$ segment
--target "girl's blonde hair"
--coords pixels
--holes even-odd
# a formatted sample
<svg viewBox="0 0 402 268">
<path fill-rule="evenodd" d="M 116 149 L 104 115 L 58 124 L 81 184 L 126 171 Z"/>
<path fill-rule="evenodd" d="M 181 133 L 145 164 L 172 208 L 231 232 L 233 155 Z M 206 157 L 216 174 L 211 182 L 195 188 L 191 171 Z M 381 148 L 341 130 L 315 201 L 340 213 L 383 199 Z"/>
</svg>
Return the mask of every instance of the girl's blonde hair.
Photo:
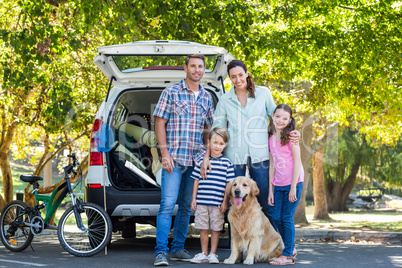
<svg viewBox="0 0 402 268">
<path fill-rule="evenodd" d="M 224 142 L 227 143 L 229 138 L 227 131 L 225 129 L 218 127 L 216 127 L 210 131 L 208 139 L 211 140 L 213 135 L 217 135 L 221 136 Z"/>
<path fill-rule="evenodd" d="M 282 109 L 289 113 L 290 115 L 291 121 L 283 130 L 280 137 L 281 143 L 282 146 L 287 144 L 289 142 L 290 138 L 290 132 L 296 129 L 296 124 L 295 120 L 292 115 L 292 110 L 289 105 L 285 104 L 279 104 L 275 109 L 273 113 L 274 115 L 277 110 L 278 109 Z M 272 135 L 276 132 L 272 117 L 270 117 L 270 121 L 268 133 L 270 138 Z"/>
</svg>

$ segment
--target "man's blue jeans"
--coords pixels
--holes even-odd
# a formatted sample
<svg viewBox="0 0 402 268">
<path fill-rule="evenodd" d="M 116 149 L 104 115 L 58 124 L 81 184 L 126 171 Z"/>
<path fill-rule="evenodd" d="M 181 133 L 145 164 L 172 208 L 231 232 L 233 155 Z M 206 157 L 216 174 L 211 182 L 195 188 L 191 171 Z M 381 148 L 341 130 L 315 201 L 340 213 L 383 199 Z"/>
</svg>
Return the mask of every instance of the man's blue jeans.
<svg viewBox="0 0 402 268">
<path fill-rule="evenodd" d="M 161 185 L 161 202 L 157 217 L 156 245 L 155 250 L 155 256 L 161 252 L 167 253 L 169 249 L 168 246 L 168 235 L 171 228 L 172 214 L 177 201 L 178 203 L 178 209 L 175 220 L 173 233 L 174 237 L 172 244 L 172 253 L 184 249 L 184 245 L 190 220 L 192 195 L 194 180 L 190 177 L 194 166 L 186 167 L 174 162 L 175 167 L 170 175 L 166 170 L 162 170 Z"/>
<path fill-rule="evenodd" d="M 257 197 L 257 199 L 262 208 L 262 210 L 269 220 L 272 225 L 276 229 L 275 225 L 272 219 L 273 207 L 268 205 L 269 180 L 269 160 L 261 162 L 255 163 L 251 163 L 250 157 L 247 164 L 234 165 L 234 169 L 235 177 L 240 176 L 245 176 L 246 168 L 248 165 L 250 177 L 255 181 L 261 193 Z"/>
<path fill-rule="evenodd" d="M 303 187 L 303 182 L 299 182 L 296 187 L 296 193 L 297 201 L 293 202 L 289 202 L 289 197 L 290 185 L 286 186 L 275 186 L 274 191 L 274 204 L 273 219 L 283 240 L 285 247 L 282 255 L 288 257 L 292 256 L 295 240 L 295 228 L 293 216 L 294 216 L 296 208 L 300 199 Z"/>
</svg>

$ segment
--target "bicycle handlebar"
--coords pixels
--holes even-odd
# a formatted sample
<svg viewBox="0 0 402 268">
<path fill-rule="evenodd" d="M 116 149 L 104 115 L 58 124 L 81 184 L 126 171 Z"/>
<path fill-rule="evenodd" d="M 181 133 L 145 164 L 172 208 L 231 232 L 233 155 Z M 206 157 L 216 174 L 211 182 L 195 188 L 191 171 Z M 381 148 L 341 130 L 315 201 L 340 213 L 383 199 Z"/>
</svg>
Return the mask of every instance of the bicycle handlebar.
<svg viewBox="0 0 402 268">
<path fill-rule="evenodd" d="M 70 154 L 72 155 L 68 155 L 66 156 L 72 158 L 73 162 L 73 166 L 75 167 L 75 166 L 80 164 L 76 157 L 75 153 Z M 74 174 L 76 174 L 75 172 Z"/>
<path fill-rule="evenodd" d="M 77 175 L 77 171 L 73 169 L 75 168 L 73 167 L 79 166 L 80 164 L 77 158 L 76 157 L 75 153 L 70 154 L 72 155 L 68 155 L 66 156 L 72 158 L 73 163 L 69 165 L 66 167 L 65 168 L 65 172 L 66 170 L 67 174 L 71 172 L 75 174 L 76 175 Z"/>
</svg>

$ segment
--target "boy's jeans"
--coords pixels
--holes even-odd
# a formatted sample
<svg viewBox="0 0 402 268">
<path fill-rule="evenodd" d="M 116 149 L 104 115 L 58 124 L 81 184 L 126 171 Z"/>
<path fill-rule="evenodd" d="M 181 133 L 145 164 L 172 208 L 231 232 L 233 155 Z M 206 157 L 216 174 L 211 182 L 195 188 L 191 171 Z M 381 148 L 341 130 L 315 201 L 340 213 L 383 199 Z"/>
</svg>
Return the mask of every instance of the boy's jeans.
<svg viewBox="0 0 402 268">
<path fill-rule="evenodd" d="M 171 228 L 172 214 L 177 200 L 178 204 L 178 209 L 175 220 L 173 233 L 174 237 L 172 244 L 172 253 L 184 249 L 184 245 L 187 234 L 190 219 L 192 195 L 194 180 L 190 177 L 194 167 L 192 166 L 186 167 L 174 162 L 175 167 L 170 175 L 166 170 L 162 170 L 161 187 L 161 202 L 157 217 L 156 245 L 155 250 L 155 255 L 163 252 L 167 253 L 169 249 L 168 246 L 168 235 Z"/>
<path fill-rule="evenodd" d="M 300 199 L 303 187 L 303 182 L 299 182 L 296 187 L 296 192 L 297 202 L 290 202 L 289 197 L 290 185 L 286 186 L 275 186 L 274 191 L 274 202 L 273 219 L 283 240 L 285 247 L 282 255 L 287 257 L 291 257 L 293 251 L 295 239 L 295 228 L 293 216 L 294 216 L 296 208 Z"/>
</svg>

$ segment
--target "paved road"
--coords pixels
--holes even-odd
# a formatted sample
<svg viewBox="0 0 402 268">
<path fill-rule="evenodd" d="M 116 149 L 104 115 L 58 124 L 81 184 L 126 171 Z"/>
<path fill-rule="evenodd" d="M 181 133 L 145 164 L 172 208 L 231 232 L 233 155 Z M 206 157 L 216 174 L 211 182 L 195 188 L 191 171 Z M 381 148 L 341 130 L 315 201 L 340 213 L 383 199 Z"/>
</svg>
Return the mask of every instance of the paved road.
<svg viewBox="0 0 402 268">
<path fill-rule="evenodd" d="M 15 253 L 8 251 L 0 242 L 0 267 L 72 267 L 76 268 L 81 267 L 106 267 L 110 268 L 115 267 L 123 268 L 128 267 L 151 267 L 154 259 L 153 249 L 155 244 L 155 238 L 123 239 L 116 235 L 108 249 L 107 257 L 102 253 L 93 257 L 85 258 L 80 258 L 72 256 L 65 252 L 59 244 L 56 236 L 47 235 L 43 236 L 35 237 L 32 244 L 35 250 L 34 252 L 29 248 L 20 253 Z M 402 245 L 383 245 L 379 244 L 369 245 L 342 243 L 329 243 L 295 242 L 299 253 L 294 267 L 315 267 L 336 268 L 340 267 L 344 268 L 351 267 L 402 267 Z M 228 245 L 227 240 L 222 239 L 220 245 L 218 252 L 219 258 L 222 261 L 230 255 L 230 249 L 224 247 Z M 188 239 L 186 246 L 191 254 L 199 253 L 199 239 Z M 193 264 L 175 261 L 171 261 L 169 265 L 179 267 L 199 267 Z M 267 267 L 265 263 L 254 264 L 254 267 Z M 221 264 L 217 264 L 212 267 L 228 267 L 228 265 Z M 242 263 L 231 266 L 234 267 L 243 267 Z M 200 264 L 206 267 L 207 264 Z"/>
</svg>

